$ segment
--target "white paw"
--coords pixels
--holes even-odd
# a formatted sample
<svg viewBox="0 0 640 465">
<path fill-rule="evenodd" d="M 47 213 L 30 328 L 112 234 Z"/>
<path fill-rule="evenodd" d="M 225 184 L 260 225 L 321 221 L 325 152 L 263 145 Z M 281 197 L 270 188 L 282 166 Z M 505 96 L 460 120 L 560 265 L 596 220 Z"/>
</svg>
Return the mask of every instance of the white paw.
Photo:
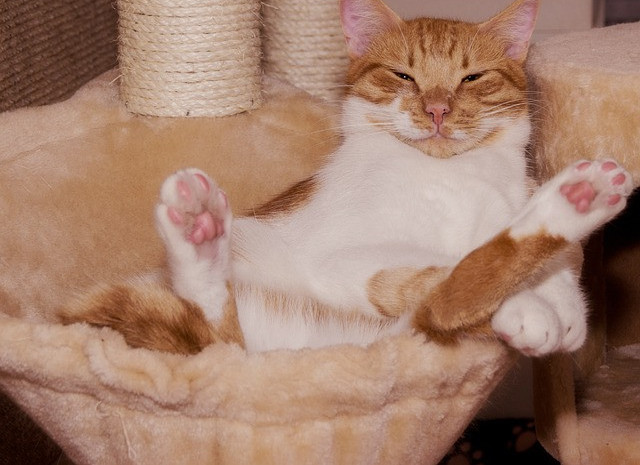
<svg viewBox="0 0 640 465">
<path fill-rule="evenodd" d="M 495 333 L 510 346 L 529 356 L 542 356 L 553 352 L 562 351 L 572 352 L 580 348 L 584 342 L 587 332 L 587 326 L 585 316 L 580 312 L 574 312 L 570 318 L 561 318 L 550 303 L 533 292 L 525 291 L 507 299 L 492 319 L 492 327 Z"/>
<path fill-rule="evenodd" d="M 202 171 L 195 169 L 188 169 L 177 172 L 165 180 L 160 192 L 160 199 L 156 209 L 156 218 L 159 231 L 165 242 L 168 252 L 172 255 L 190 259 L 222 259 L 226 261 L 229 250 L 230 234 L 232 215 L 225 193 Z"/>
<path fill-rule="evenodd" d="M 542 229 L 551 234 L 561 236 L 572 242 L 582 239 L 613 218 L 626 207 L 626 201 L 633 188 L 631 175 L 613 160 L 583 161 L 572 164 L 538 189 L 523 212 L 512 224 L 511 233 L 513 237 L 535 234 Z"/>
</svg>

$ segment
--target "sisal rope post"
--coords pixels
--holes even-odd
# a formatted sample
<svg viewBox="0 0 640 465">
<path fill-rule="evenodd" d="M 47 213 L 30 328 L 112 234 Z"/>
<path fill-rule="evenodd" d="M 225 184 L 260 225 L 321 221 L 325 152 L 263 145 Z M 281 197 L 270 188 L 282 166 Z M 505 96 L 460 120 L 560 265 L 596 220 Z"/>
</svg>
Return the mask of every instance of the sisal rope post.
<svg viewBox="0 0 640 465">
<path fill-rule="evenodd" d="M 338 0 L 265 0 L 262 11 L 263 17 L 263 48 L 265 73 L 287 81 L 313 95 L 330 100 L 338 99 L 344 92 L 343 85 L 348 64 L 348 57 L 340 19 Z"/>
<path fill-rule="evenodd" d="M 144 115 L 177 117 L 192 116 L 226 116 L 257 108 L 262 102 L 261 79 L 260 0 L 182 0 L 178 2 L 170 0 L 118 0 L 119 20 L 119 62 L 121 73 L 121 96 L 130 112 Z"/>
</svg>

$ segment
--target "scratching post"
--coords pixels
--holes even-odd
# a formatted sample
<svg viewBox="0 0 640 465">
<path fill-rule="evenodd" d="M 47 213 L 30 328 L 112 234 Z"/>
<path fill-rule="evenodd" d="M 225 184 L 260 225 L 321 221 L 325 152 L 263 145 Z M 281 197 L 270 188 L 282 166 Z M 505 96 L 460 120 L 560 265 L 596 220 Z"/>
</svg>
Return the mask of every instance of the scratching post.
<svg viewBox="0 0 640 465">
<path fill-rule="evenodd" d="M 615 281 L 615 288 L 604 305 L 595 305 L 590 320 L 590 333 L 584 349 L 570 356 L 562 354 L 535 361 L 536 431 L 544 446 L 565 465 L 612 464 L 640 464 L 640 315 L 633 294 L 638 295 L 638 246 L 633 250 L 630 244 L 625 254 L 605 255 L 605 276 L 602 257 L 586 262 L 584 275 L 590 283 L 602 280 Z M 640 184 L 640 22 L 553 37 L 534 46 L 529 57 L 528 70 L 534 93 L 535 155 L 539 177 L 543 180 L 551 177 L 573 161 L 580 159 L 613 158 L 622 163 L 632 174 L 635 186 Z M 587 259 L 593 256 L 595 241 L 585 248 Z M 620 244 L 608 241 L 604 244 L 609 249 Z M 612 229 L 607 229 L 604 237 L 609 240 Z"/>
<path fill-rule="evenodd" d="M 263 6 L 264 62 L 265 72 L 278 78 L 283 79 L 316 96 L 332 100 L 339 98 L 343 92 L 343 85 L 348 64 L 348 57 L 340 20 L 338 0 L 266 0 Z"/>
<path fill-rule="evenodd" d="M 256 108 L 261 104 L 260 4 L 259 0 L 182 0 L 178 2 L 167 0 L 118 0 L 119 20 L 119 61 L 121 72 L 121 95 L 128 109 L 134 113 L 155 116 L 225 116 Z"/>
</svg>

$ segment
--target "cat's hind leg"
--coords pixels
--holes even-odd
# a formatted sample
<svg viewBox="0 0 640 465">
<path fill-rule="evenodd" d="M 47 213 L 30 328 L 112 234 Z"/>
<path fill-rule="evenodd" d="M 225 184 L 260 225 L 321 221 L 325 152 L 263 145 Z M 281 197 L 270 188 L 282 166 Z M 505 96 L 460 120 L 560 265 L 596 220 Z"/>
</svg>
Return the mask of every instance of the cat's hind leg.
<svg viewBox="0 0 640 465">
<path fill-rule="evenodd" d="M 626 205 L 626 200 L 633 188 L 631 176 L 619 164 L 612 160 L 601 160 L 589 161 L 583 160 L 569 166 L 539 188 L 510 226 L 510 235 L 515 238 L 534 235 L 543 232 L 573 242 L 579 241 L 616 216 Z"/>
<path fill-rule="evenodd" d="M 589 234 L 619 213 L 626 204 L 626 200 L 632 189 L 631 177 L 613 160 L 581 161 L 568 167 L 538 190 L 522 213 L 514 222 L 510 230 L 512 237 L 518 238 L 529 237 L 536 234 L 549 234 L 571 242 L 576 242 Z M 587 333 L 587 308 L 579 288 L 576 273 L 569 264 L 558 266 L 557 260 L 540 279 L 529 283 L 526 290 L 514 294 L 507 298 L 492 319 L 492 326 L 495 332 L 510 345 L 529 355 L 539 356 L 555 351 L 575 351 L 583 344 Z"/>
<path fill-rule="evenodd" d="M 160 198 L 155 211 L 158 231 L 165 243 L 172 287 L 177 294 L 199 305 L 209 320 L 217 324 L 223 318 L 225 305 L 229 298 L 228 285 L 232 215 L 226 195 L 204 172 L 193 168 L 176 172 L 165 180 L 160 192 Z"/>
<path fill-rule="evenodd" d="M 485 332 L 486 326 L 499 308 L 499 314 L 493 320 L 493 330 L 510 343 L 525 351 L 539 355 L 550 350 L 575 350 L 583 338 L 586 314 L 581 301 L 577 301 L 574 321 L 565 314 L 558 314 L 547 300 L 541 305 L 501 305 L 535 280 L 541 280 L 550 263 L 565 254 L 569 245 L 582 239 L 618 214 L 624 207 L 632 186 L 630 175 L 616 163 L 610 160 L 589 162 L 583 161 L 573 164 L 539 189 L 508 228 L 463 258 L 443 281 L 435 286 L 422 300 L 414 319 L 415 327 L 436 339 L 445 341 L 455 339 L 459 335 L 477 332 Z M 516 296 L 511 303 L 524 303 L 522 298 Z M 562 328 L 550 327 L 560 321 Z M 560 340 L 544 340 L 544 338 L 554 339 L 556 334 Z"/>
<path fill-rule="evenodd" d="M 101 286 L 79 297 L 62 308 L 57 313 L 60 321 L 65 324 L 84 322 L 96 326 L 112 328 L 120 332 L 130 346 L 187 354 L 196 353 L 216 341 L 245 344 L 238 322 L 234 298 L 227 280 L 229 266 L 231 214 L 225 194 L 201 171 L 190 169 L 175 173 L 166 180 L 161 189 L 160 200 L 155 210 L 158 230 L 165 243 L 173 288 L 162 286 L 155 279 L 134 280 L 121 284 Z"/>
</svg>

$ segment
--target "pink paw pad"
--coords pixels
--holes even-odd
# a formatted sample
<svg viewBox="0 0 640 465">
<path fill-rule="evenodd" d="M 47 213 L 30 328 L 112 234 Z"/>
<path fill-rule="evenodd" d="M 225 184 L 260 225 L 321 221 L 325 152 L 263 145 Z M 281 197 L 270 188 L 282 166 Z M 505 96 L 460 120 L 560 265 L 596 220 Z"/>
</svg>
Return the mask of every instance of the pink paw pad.
<svg viewBox="0 0 640 465">
<path fill-rule="evenodd" d="M 209 194 L 211 189 L 210 185 L 207 179 L 202 174 L 196 173 L 194 176 L 198 181 L 205 193 Z"/>
<path fill-rule="evenodd" d="M 168 216 L 172 223 L 176 225 L 180 225 L 184 223 L 184 216 L 177 209 L 173 207 L 169 207 L 167 211 Z"/>
<path fill-rule="evenodd" d="M 181 199 L 185 201 L 190 201 L 192 197 L 191 196 L 191 190 L 187 183 L 185 181 L 181 180 L 176 183 L 177 184 L 176 188 Z"/>
<path fill-rule="evenodd" d="M 199 254 L 211 257 L 218 253 L 220 239 L 227 236 L 231 218 L 231 212 L 226 195 L 205 174 L 193 169 L 188 169 L 176 173 L 168 178 L 163 185 L 160 196 L 160 204 L 156 213 L 161 214 L 159 224 L 161 228 L 169 228 L 164 236 L 169 238 L 175 237 L 196 247 Z"/>
<path fill-rule="evenodd" d="M 223 223 L 220 219 L 216 219 L 210 212 L 206 211 L 196 216 L 193 228 L 188 235 L 188 239 L 194 244 L 199 245 L 206 241 L 210 241 L 224 234 L 224 227 Z"/>
<path fill-rule="evenodd" d="M 623 185 L 626 181 L 626 176 L 624 173 L 620 173 L 613 178 L 612 179 L 612 184 L 618 186 Z"/>
<path fill-rule="evenodd" d="M 619 173 L 611 179 L 611 184 L 617 186 L 621 186 L 626 182 L 627 178 L 624 173 Z M 612 161 L 605 161 L 601 167 L 602 171 L 607 172 L 612 171 L 620 167 L 614 162 Z"/>
<path fill-rule="evenodd" d="M 620 202 L 622 198 L 622 196 L 618 194 L 612 194 L 614 195 L 610 195 L 607 200 L 607 204 L 610 206 L 613 206 Z"/>
<path fill-rule="evenodd" d="M 592 163 L 588 161 L 585 161 L 580 163 L 575 168 L 579 171 L 584 171 L 588 169 L 592 164 Z"/>
<path fill-rule="evenodd" d="M 590 182 L 586 181 L 581 181 L 574 184 L 566 184 L 561 186 L 560 191 L 571 203 L 575 205 L 577 211 L 581 213 L 586 212 L 596 196 L 596 192 Z"/>
<path fill-rule="evenodd" d="M 597 188 L 599 181 L 593 181 L 590 176 L 588 180 L 583 180 L 573 183 L 564 184 L 560 188 L 560 192 L 566 197 L 569 202 L 573 204 L 578 212 L 583 213 L 589 211 L 594 200 L 600 194 L 599 190 L 603 187 Z M 623 171 L 616 174 L 610 172 L 621 169 L 615 161 L 608 160 L 606 161 L 587 161 L 579 162 L 575 167 L 576 171 L 584 173 L 591 169 L 598 170 L 602 173 L 609 173 L 606 179 L 609 186 L 618 187 L 622 187 L 629 181 L 627 176 Z M 617 193 L 613 193 L 603 198 L 608 206 L 614 206 L 623 200 L 623 196 Z M 606 192 L 609 188 L 604 188 Z"/>
</svg>

